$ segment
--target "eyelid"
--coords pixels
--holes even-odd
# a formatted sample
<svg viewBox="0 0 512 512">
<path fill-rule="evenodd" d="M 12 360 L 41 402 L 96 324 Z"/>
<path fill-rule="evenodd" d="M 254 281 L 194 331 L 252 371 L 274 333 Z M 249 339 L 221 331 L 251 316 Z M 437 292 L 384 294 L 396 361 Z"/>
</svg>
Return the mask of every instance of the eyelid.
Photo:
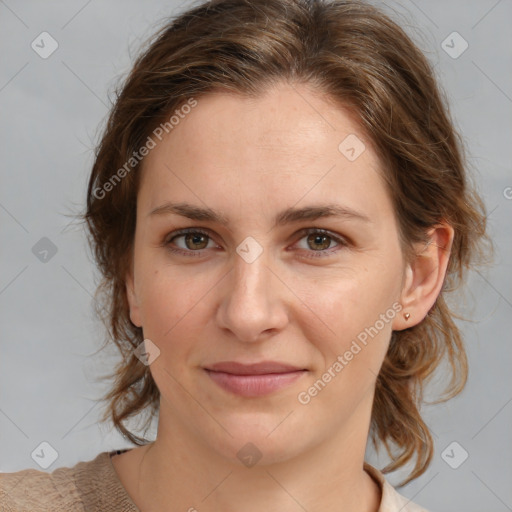
<svg viewBox="0 0 512 512">
<path fill-rule="evenodd" d="M 176 230 L 169 234 L 165 239 L 165 243 L 168 243 L 175 238 L 181 235 L 184 235 L 190 233 L 199 233 L 203 234 L 212 238 L 212 232 L 207 228 L 201 228 L 191 227 L 189 228 L 184 228 Z"/>
</svg>

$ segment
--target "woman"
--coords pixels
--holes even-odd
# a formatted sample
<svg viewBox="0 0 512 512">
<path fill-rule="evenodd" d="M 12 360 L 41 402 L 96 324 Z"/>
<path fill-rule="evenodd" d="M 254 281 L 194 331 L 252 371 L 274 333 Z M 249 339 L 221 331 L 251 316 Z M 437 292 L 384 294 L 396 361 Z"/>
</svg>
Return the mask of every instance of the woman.
<svg viewBox="0 0 512 512">
<path fill-rule="evenodd" d="M 189 10 L 163 28 L 135 64 L 111 112 L 90 177 L 85 216 L 98 266 L 105 278 L 100 288 L 110 337 L 123 354 L 105 415 L 137 448 L 100 453 L 94 460 L 46 473 L 30 470 L 2 475 L 0 501 L 4 510 L 243 510 L 380 512 L 425 510 L 399 494 L 382 475 L 415 462 L 406 484 L 426 471 L 434 452 L 431 435 L 419 412 L 424 384 L 444 359 L 452 370 L 444 400 L 462 391 L 468 369 L 462 341 L 444 296 L 461 282 L 486 238 L 484 205 L 468 183 L 461 146 L 427 60 L 396 24 L 370 5 L 351 1 L 263 0 L 215 0 Z M 124 421 L 143 413 L 158 414 L 158 436 L 152 443 L 128 430 Z M 368 438 L 387 449 L 392 461 L 382 472 L 364 461 Z"/>
</svg>

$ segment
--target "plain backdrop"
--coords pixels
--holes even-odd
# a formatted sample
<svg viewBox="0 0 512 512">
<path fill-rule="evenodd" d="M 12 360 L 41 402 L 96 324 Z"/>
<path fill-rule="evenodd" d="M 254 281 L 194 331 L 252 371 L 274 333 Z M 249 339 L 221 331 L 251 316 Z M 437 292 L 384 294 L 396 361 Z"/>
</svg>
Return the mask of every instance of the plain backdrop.
<svg viewBox="0 0 512 512">
<path fill-rule="evenodd" d="M 69 0 L 65 1 L 1 0 L 0 5 L 0 134 L 1 148 L 0 227 L 0 472 L 32 468 L 41 469 L 30 455 L 45 441 L 56 450 L 58 457 L 46 471 L 92 459 L 101 451 L 131 446 L 118 434 L 97 424 L 100 411 L 97 399 L 107 388 L 96 379 L 117 361 L 115 352 L 95 354 L 103 339 L 103 327 L 93 314 L 93 297 L 97 275 L 82 229 L 73 224 L 69 215 L 83 210 L 87 180 L 93 158 L 93 150 L 109 108 L 114 86 L 128 71 L 140 45 L 166 18 L 191 5 L 186 2 L 155 0 Z M 512 0 L 402 0 L 398 2 L 374 2 L 395 17 L 428 56 L 449 99 L 452 115 L 469 151 L 469 162 L 488 209 L 489 228 L 497 246 L 495 264 L 489 269 L 470 273 L 467 296 L 456 300 L 472 321 L 461 322 L 470 362 L 469 384 L 460 396 L 445 404 L 422 409 L 434 436 L 436 452 L 428 472 L 398 491 L 432 511 L 500 512 L 512 509 L 512 394 L 510 329 L 512 325 L 512 246 L 510 232 L 512 205 L 512 60 Z M 368 447 L 367 460 L 381 469 L 388 460 Z M 45 36 L 44 52 L 59 44 L 52 55 L 42 58 L 43 48 L 32 47 Z M 408 469 L 387 476 L 391 483 L 397 483 Z"/>
</svg>

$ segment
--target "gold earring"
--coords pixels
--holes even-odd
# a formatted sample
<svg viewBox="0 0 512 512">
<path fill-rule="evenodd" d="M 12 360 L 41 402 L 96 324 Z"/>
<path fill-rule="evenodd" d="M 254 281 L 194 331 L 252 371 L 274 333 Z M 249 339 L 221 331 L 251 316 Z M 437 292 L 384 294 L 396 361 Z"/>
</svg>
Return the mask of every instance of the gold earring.
<svg viewBox="0 0 512 512">
<path fill-rule="evenodd" d="M 406 312 L 405 314 L 404 312 L 404 317 L 406 321 L 410 318 L 410 313 Z"/>
</svg>

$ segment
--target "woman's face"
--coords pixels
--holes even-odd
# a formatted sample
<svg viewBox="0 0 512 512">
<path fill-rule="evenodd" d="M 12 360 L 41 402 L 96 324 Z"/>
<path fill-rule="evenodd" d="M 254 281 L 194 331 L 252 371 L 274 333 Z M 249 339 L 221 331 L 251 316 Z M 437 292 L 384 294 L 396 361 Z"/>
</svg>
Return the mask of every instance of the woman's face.
<svg viewBox="0 0 512 512">
<path fill-rule="evenodd" d="M 402 319 L 398 312 L 404 266 L 392 204 L 380 175 L 379 162 L 354 120 L 306 87 L 281 84 L 255 101 L 228 94 L 212 94 L 197 99 L 197 105 L 151 150 L 145 161 L 138 197 L 133 269 L 126 281 L 132 322 L 143 327 L 144 337 L 161 351 L 149 368 L 161 394 L 160 420 L 170 432 L 177 428 L 224 456 L 232 457 L 250 441 L 268 461 L 291 457 L 327 441 L 366 439 L 376 378 L 388 346 L 391 332 Z M 246 364 L 270 361 L 288 364 L 303 370 L 276 389 L 265 388 L 268 377 L 253 377 L 251 388 L 250 378 L 210 374 L 205 368 L 226 360 Z M 339 210 L 332 215 L 317 214 L 327 208 Z M 234 387 L 222 387 L 221 376 Z M 191 235 L 176 233 L 189 228 Z"/>
</svg>

